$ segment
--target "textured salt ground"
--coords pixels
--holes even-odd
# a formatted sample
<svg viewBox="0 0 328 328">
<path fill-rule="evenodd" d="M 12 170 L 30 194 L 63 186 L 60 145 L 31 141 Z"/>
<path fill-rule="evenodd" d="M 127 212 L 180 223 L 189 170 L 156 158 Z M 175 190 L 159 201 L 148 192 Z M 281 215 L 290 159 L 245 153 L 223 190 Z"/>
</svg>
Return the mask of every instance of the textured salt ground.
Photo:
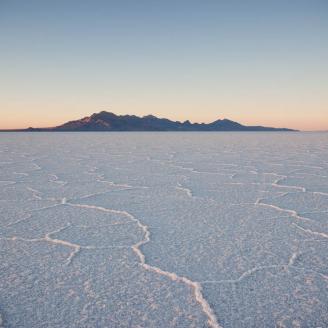
<svg viewBox="0 0 328 328">
<path fill-rule="evenodd" d="M 328 157 L 328 134 L 204 133 L 126 133 L 28 134 L 3 134 L 0 143 L 0 326 L 8 327 L 328 327 L 328 251 L 328 200 L 327 189 Z"/>
</svg>

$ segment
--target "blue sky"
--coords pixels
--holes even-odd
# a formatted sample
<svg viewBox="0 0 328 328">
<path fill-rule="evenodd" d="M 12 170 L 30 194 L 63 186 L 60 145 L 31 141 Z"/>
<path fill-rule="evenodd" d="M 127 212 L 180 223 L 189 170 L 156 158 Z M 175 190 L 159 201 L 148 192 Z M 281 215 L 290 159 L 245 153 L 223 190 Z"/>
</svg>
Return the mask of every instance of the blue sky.
<svg viewBox="0 0 328 328">
<path fill-rule="evenodd" d="M 271 1 L 192 1 L 100 1 L 0 0 L 0 109 L 1 117 L 0 128 L 35 126 L 49 126 L 104 110 L 110 110 L 118 114 L 156 115 L 173 119 L 209 122 L 218 118 L 229 118 L 245 124 L 258 124 L 306 129 L 328 129 L 328 1 L 323 0 Z"/>
</svg>

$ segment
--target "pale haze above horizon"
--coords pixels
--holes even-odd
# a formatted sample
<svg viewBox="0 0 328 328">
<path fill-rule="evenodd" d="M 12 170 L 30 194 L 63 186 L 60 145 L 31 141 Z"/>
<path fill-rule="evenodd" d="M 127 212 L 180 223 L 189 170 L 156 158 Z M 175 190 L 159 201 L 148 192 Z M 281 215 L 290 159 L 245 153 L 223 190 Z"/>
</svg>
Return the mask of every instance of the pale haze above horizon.
<svg viewBox="0 0 328 328">
<path fill-rule="evenodd" d="M 180 121 L 207 122 L 225 118 L 247 125 L 258 125 L 306 130 L 328 130 L 328 0 L 268 1 L 171 0 L 163 1 L 126 0 L 118 1 L 75 1 L 36 1 L 0 0 L 0 129 L 54 126 L 104 110 L 119 114 L 154 115 Z"/>
</svg>

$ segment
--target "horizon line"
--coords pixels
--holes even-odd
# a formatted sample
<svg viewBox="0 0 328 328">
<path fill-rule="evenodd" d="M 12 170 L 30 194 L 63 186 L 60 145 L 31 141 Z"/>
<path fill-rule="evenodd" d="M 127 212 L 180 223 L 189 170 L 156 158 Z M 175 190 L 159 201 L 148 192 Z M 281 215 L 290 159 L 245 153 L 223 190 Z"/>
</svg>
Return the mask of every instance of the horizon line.
<svg viewBox="0 0 328 328">
<path fill-rule="evenodd" d="M 281 127 L 267 126 L 259 124 L 253 125 L 246 125 L 237 121 L 232 120 L 225 117 L 212 120 L 207 123 L 203 121 L 201 122 L 195 122 L 189 119 L 181 120 L 176 120 L 169 118 L 155 115 L 150 113 L 145 115 L 127 114 L 117 114 L 112 111 L 102 110 L 101 111 L 92 113 L 91 115 L 87 115 L 80 118 L 75 119 L 71 119 L 62 123 L 59 123 L 59 125 L 54 125 L 46 127 L 35 127 L 31 125 L 27 127 L 21 128 L 14 128 L 6 129 L 0 128 L 0 132 L 18 132 L 23 131 L 30 129 L 52 129 L 67 123 L 82 120 L 98 114 L 105 113 L 112 114 L 118 117 L 130 116 L 135 117 L 141 118 L 152 117 L 159 119 L 164 119 L 179 123 L 190 122 L 191 124 L 195 124 L 204 125 L 213 123 L 217 121 L 228 121 L 233 122 L 249 127 L 265 127 L 279 129 L 288 129 L 297 131 L 308 132 L 324 132 L 325 130 L 322 131 L 318 130 L 306 131 L 297 129 L 293 129 L 286 127 Z"/>
<path fill-rule="evenodd" d="M 203 121 L 201 122 L 195 122 L 188 119 L 182 120 L 176 120 L 169 118 L 155 115 L 150 113 L 145 115 L 127 114 L 117 114 L 112 111 L 104 110 L 100 110 L 102 111 L 92 113 L 91 115 L 86 115 L 80 118 L 75 119 L 71 119 L 61 123 L 45 127 L 44 125 L 39 127 L 31 125 L 21 128 L 0 128 L 0 132 L 28 132 L 29 129 L 42 129 L 49 130 L 70 122 L 78 121 L 83 119 L 88 118 L 94 115 L 102 113 L 107 113 L 112 114 L 118 117 L 131 116 L 133 117 L 144 118 L 151 116 L 160 119 L 166 119 L 171 121 L 180 123 L 189 122 L 192 124 L 196 124 L 203 125 L 210 124 L 217 121 L 228 121 L 235 122 L 244 126 L 251 127 L 263 127 L 279 129 L 288 129 L 300 132 L 328 132 L 328 129 L 313 130 L 295 129 L 289 128 L 284 126 L 282 127 L 277 127 L 270 125 L 271 126 L 262 125 L 258 123 L 256 124 L 246 125 L 238 121 L 234 121 L 225 117 L 212 120 L 207 123 Z"/>
<path fill-rule="evenodd" d="M 6 128 L 0 128 L 0 132 L 23 132 L 29 129 L 52 129 L 72 121 L 78 121 L 92 116 L 97 114 L 104 113 L 109 113 L 114 115 L 118 117 L 130 116 L 134 117 L 143 118 L 150 116 L 160 119 L 164 119 L 169 120 L 173 122 L 183 123 L 188 121 L 192 124 L 196 124 L 203 125 L 210 124 L 217 121 L 224 121 L 224 120 L 228 121 L 235 122 L 244 126 L 251 127 L 265 127 L 279 129 L 289 129 L 302 132 L 328 132 L 328 128 L 326 129 L 317 129 L 319 130 L 313 129 L 309 130 L 305 129 L 283 127 L 270 125 L 271 126 L 263 125 L 258 123 L 254 124 L 246 124 L 242 123 L 238 120 L 232 120 L 225 117 L 223 118 L 219 118 L 212 120 L 207 121 L 209 122 L 203 121 L 199 122 L 188 119 L 183 119 L 177 120 L 166 117 L 159 115 L 157 116 L 151 113 L 143 115 L 131 114 L 117 114 L 112 111 L 106 110 L 100 110 L 102 111 L 92 113 L 92 114 L 81 116 L 83 117 L 69 119 L 63 122 L 49 126 L 37 126 L 31 125 L 19 128 L 20 127 Z"/>
</svg>

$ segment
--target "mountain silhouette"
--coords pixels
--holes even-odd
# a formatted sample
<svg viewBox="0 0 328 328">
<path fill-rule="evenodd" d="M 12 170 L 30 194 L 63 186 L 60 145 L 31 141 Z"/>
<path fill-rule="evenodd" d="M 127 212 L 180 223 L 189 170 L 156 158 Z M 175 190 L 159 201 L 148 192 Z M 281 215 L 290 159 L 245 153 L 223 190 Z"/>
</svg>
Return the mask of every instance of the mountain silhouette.
<svg viewBox="0 0 328 328">
<path fill-rule="evenodd" d="M 140 117 L 133 115 L 117 115 L 111 112 L 103 111 L 78 120 L 71 121 L 55 127 L 49 128 L 29 128 L 23 131 L 295 131 L 295 130 L 283 128 L 277 128 L 258 126 L 246 126 L 236 122 L 227 119 L 217 120 L 211 123 L 192 123 L 188 120 L 184 122 L 175 121 L 150 115 Z"/>
</svg>

